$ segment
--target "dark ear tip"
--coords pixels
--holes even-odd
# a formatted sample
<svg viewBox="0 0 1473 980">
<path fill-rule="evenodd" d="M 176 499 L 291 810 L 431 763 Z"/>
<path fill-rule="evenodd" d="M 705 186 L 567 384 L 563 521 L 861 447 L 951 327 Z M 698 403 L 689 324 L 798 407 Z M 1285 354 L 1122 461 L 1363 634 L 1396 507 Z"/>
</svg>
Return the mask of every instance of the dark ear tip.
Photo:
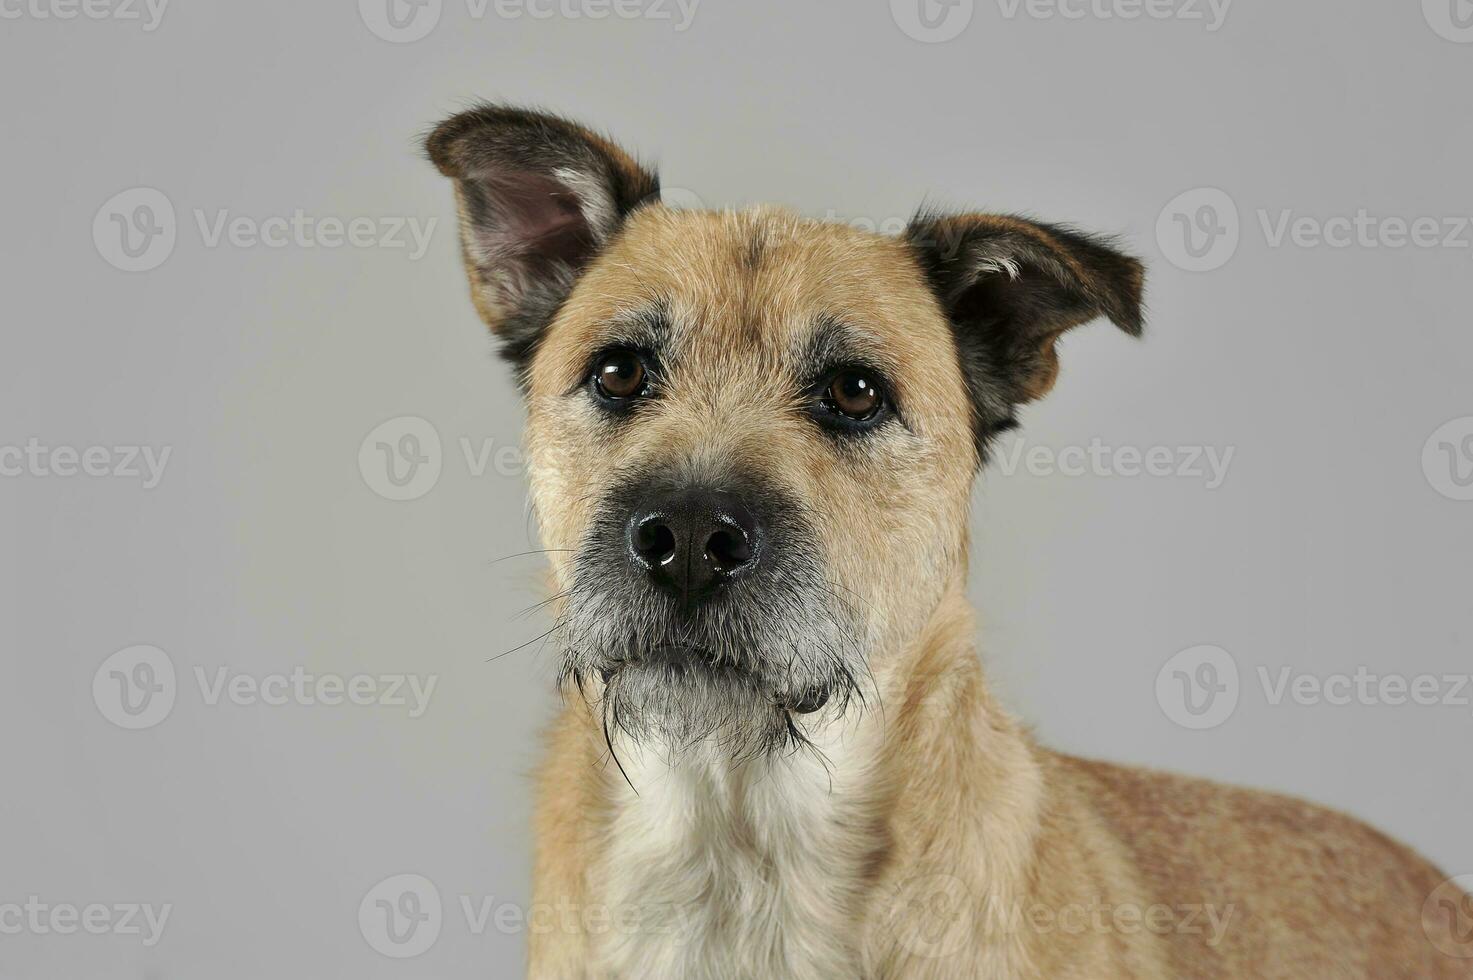
<svg viewBox="0 0 1473 980">
<path fill-rule="evenodd" d="M 487 102 L 481 102 L 440 122 L 424 139 L 423 145 L 427 156 L 444 176 L 454 179 L 465 178 L 467 169 L 466 140 L 474 134 L 484 131 L 488 133 L 557 122 L 554 118 L 535 111 Z"/>
<path fill-rule="evenodd" d="M 481 122 L 482 107 L 478 107 L 450 117 L 439 123 L 424 139 L 423 144 L 426 154 L 442 175 L 454 179 L 463 176 L 463 171 L 455 151 L 458 141 Z"/>
<path fill-rule="evenodd" d="M 423 145 L 427 156 L 443 176 L 454 179 L 460 176 L 458 169 L 452 163 L 448 142 L 442 135 L 439 127 L 426 138 Z"/>
<path fill-rule="evenodd" d="M 1111 321 L 1124 332 L 1133 337 L 1142 337 L 1145 327 L 1145 315 L 1143 298 L 1145 269 L 1143 263 L 1133 256 L 1117 251 L 1116 255 L 1120 266 L 1118 273 L 1114 276 L 1116 288 L 1108 309 L 1104 311 Z"/>
</svg>

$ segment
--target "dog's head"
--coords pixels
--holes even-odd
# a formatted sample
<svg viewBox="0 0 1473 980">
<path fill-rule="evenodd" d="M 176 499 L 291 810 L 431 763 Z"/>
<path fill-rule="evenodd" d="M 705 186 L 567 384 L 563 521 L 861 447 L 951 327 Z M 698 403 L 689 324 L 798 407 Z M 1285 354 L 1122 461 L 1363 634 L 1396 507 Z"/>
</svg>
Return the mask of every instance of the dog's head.
<svg viewBox="0 0 1473 980">
<path fill-rule="evenodd" d="M 973 214 L 920 216 L 895 239 L 771 210 L 700 212 L 661 207 L 657 178 L 609 141 L 567 121 L 527 111 L 485 105 L 446 120 L 426 140 L 430 158 L 455 184 L 473 301 L 518 371 L 529 410 L 529 457 L 535 507 L 564 600 L 557 632 L 566 660 L 564 676 L 600 702 L 607 727 L 677 745 L 712 739 L 736 752 L 775 750 L 864 695 L 871 669 L 915 637 L 965 567 L 969 489 L 992 436 L 1013 425 L 1016 407 L 1049 391 L 1059 370 L 1055 345 L 1062 332 L 1103 314 L 1131 335 L 1140 333 L 1141 266 L 1097 238 L 1016 218 Z"/>
</svg>

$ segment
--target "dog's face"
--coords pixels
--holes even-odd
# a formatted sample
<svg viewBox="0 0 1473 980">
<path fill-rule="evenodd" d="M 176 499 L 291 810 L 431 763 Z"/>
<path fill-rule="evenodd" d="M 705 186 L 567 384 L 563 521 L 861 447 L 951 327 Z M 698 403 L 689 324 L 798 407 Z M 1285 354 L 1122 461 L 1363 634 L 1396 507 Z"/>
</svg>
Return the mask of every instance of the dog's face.
<svg viewBox="0 0 1473 980">
<path fill-rule="evenodd" d="M 558 629 L 567 679 L 599 701 L 607 728 L 680 747 L 709 739 L 734 753 L 774 751 L 865 698 L 873 672 L 914 638 L 965 567 L 969 489 L 990 437 L 1013 424 L 1014 407 L 1047 391 L 1058 368 L 1053 342 L 1067 328 L 1104 313 L 1132 333 L 1139 332 L 1140 267 L 1093 238 L 1016 219 L 984 216 L 917 219 L 904 237 L 888 238 L 770 210 L 719 213 L 669 210 L 659 205 L 656 179 L 607 141 L 560 119 L 487 106 L 452 118 L 430 135 L 427 149 L 442 171 L 456 180 L 466 261 L 475 303 L 518 368 L 529 408 L 529 451 L 535 506 L 563 599 Z"/>
</svg>

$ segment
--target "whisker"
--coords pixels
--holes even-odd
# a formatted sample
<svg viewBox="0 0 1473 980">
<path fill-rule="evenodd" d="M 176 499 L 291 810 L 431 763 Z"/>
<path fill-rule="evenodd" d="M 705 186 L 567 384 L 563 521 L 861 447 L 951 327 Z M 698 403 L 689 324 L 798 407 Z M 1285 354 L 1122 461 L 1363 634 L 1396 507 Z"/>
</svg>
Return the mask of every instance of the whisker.
<svg viewBox="0 0 1473 980">
<path fill-rule="evenodd" d="M 517 620 L 525 618 L 548 605 L 563 599 L 567 598 L 573 594 L 573 589 L 568 589 L 554 595 L 525 608 L 512 616 L 511 620 Z"/>
<path fill-rule="evenodd" d="M 493 662 L 520 650 L 549 636 L 554 632 L 566 625 L 566 620 L 563 620 L 553 626 L 553 627 L 542 634 L 504 652 L 487 659 L 487 662 Z"/>
<path fill-rule="evenodd" d="M 507 555 L 487 561 L 487 565 L 493 565 L 510 559 L 535 555 L 570 552 L 577 550 L 575 549 L 537 549 Z"/>
<path fill-rule="evenodd" d="M 629 786 L 637 797 L 639 793 L 633 784 L 614 750 L 610 733 L 608 716 L 605 712 L 602 726 L 607 748 L 610 756 Z"/>
</svg>

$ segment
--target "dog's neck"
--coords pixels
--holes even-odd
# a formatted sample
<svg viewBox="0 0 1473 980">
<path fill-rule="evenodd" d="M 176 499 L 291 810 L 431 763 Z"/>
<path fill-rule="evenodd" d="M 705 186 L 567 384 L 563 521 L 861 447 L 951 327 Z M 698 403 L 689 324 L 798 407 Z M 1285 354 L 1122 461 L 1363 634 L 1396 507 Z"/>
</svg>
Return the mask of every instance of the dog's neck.
<svg viewBox="0 0 1473 980">
<path fill-rule="evenodd" d="M 628 782 L 609 766 L 583 778 L 594 780 L 597 814 L 586 814 L 594 843 L 586 878 L 587 899 L 627 925 L 589 938 L 596 957 L 616 976 L 706 976 L 709 962 L 725 962 L 743 976 L 854 976 L 874 966 L 875 952 L 864 943 L 885 943 L 884 936 L 858 937 L 844 924 L 869 919 L 904 931 L 907 903 L 930 896 L 907 896 L 919 867 L 944 877 L 960 866 L 970 870 L 960 887 L 973 897 L 1011 898 L 1021 869 L 998 866 L 987 854 L 1025 854 L 1039 794 L 1037 767 L 1027 740 L 991 699 L 972 645 L 973 619 L 959 586 L 950 590 L 915 643 L 874 665 L 878 701 L 841 719 L 810 722 L 813 749 L 735 763 L 712 745 L 672 754 L 657 747 L 614 743 Z"/>
</svg>

